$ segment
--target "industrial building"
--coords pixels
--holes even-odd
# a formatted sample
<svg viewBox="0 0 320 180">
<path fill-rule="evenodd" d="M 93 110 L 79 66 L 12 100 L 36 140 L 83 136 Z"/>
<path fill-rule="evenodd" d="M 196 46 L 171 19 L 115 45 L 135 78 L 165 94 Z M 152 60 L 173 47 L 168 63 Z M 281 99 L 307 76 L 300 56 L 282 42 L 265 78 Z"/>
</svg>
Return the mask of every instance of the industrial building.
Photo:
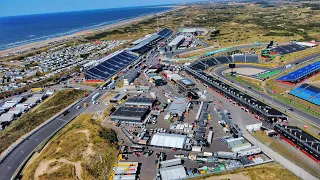
<svg viewBox="0 0 320 180">
<path fill-rule="evenodd" d="M 180 80 L 179 80 L 175 83 L 177 84 L 179 93 L 181 93 L 187 95 L 188 93 L 189 92 L 193 90 L 195 86 L 195 83 L 190 80 L 191 79 L 185 78 Z"/>
<path fill-rule="evenodd" d="M 181 27 L 180 32 L 187 35 L 190 34 L 197 36 L 202 36 L 207 34 L 208 32 L 209 31 L 205 28 L 197 27 L 193 27 L 191 28 L 182 28 Z"/>
<path fill-rule="evenodd" d="M 167 74 L 167 79 L 175 83 L 180 80 L 185 79 L 183 77 L 177 74 Z"/>
<path fill-rule="evenodd" d="M 128 122 L 141 124 L 142 122 L 147 116 L 150 111 L 149 108 L 144 108 L 126 107 L 119 107 L 115 112 L 114 111 L 110 117 L 112 121 L 117 121 L 124 122 L 122 121 Z"/>
<path fill-rule="evenodd" d="M 178 48 L 180 44 L 184 41 L 185 38 L 184 35 L 179 35 L 173 39 L 168 45 L 168 46 L 173 48 L 176 49 Z"/>
<path fill-rule="evenodd" d="M 153 146 L 158 147 L 164 147 L 171 148 L 184 149 L 187 137 L 186 135 L 173 134 L 157 133 L 153 135 L 152 139 L 150 144 Z"/>
<path fill-rule="evenodd" d="M 186 98 L 176 98 L 171 104 L 168 111 L 169 111 L 170 114 L 175 115 L 182 116 L 186 110 L 187 106 L 187 102 L 188 102 Z"/>
<path fill-rule="evenodd" d="M 119 101 L 120 101 L 127 98 L 127 93 L 119 93 L 117 94 L 109 100 L 111 104 L 112 103 L 119 103 Z"/>
<path fill-rule="evenodd" d="M 157 100 L 158 99 L 152 98 L 129 98 L 125 103 L 126 106 L 141 107 L 153 107 L 155 104 Z"/>
<path fill-rule="evenodd" d="M 94 82 L 97 81 L 97 82 L 101 81 L 106 81 L 120 72 L 126 67 L 133 63 L 134 61 L 138 60 L 138 56 L 132 54 L 127 51 L 122 50 L 114 53 L 101 59 L 100 61 L 101 63 L 89 69 L 85 72 L 85 77 L 86 81 L 90 81 Z"/>
<path fill-rule="evenodd" d="M 140 41 L 137 41 L 133 43 L 137 44 L 129 50 L 131 51 L 139 54 L 143 54 L 149 51 L 159 42 L 164 39 L 166 39 L 171 36 L 171 35 L 173 32 L 172 30 L 165 28 L 156 34 L 153 34 L 145 38 Z"/>
</svg>

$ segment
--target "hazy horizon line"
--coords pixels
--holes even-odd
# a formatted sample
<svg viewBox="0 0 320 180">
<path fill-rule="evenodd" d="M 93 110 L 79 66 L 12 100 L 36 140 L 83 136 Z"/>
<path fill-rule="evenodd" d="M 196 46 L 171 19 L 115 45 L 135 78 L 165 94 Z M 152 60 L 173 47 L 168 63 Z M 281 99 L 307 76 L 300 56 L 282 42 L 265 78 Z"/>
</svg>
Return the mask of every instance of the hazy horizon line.
<svg viewBox="0 0 320 180">
<path fill-rule="evenodd" d="M 181 4 L 179 3 L 177 4 L 161 4 L 153 5 L 137 6 L 126 6 L 110 8 L 106 8 L 90 9 L 77 10 L 71 11 L 58 11 L 54 12 L 40 13 L 21 14 L 16 15 L 2 16 L 0 14 L 0 18 L 15 17 L 21 16 L 38 15 L 48 14 L 65 13 L 75 12 L 90 11 L 100 10 L 113 9 L 129 8 L 146 7 L 150 7 L 165 6 L 176 5 Z"/>
</svg>

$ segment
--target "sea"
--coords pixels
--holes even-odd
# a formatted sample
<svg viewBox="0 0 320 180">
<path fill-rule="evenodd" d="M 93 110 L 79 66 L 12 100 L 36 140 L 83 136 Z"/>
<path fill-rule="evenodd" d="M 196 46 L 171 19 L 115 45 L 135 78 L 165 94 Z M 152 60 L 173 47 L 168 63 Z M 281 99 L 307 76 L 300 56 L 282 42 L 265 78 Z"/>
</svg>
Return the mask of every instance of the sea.
<svg viewBox="0 0 320 180">
<path fill-rule="evenodd" d="M 66 12 L 30 15 L 16 16 L 4 17 L 0 17 L 0 50 L 11 48 L 34 42 L 64 36 L 85 30 L 98 28 L 102 26 L 108 25 L 122 21 L 154 13 L 166 11 L 172 9 L 172 7 L 167 6 L 145 6 L 143 7 L 132 7 L 120 8 L 106 9 L 92 10 L 80 11 Z"/>
</svg>

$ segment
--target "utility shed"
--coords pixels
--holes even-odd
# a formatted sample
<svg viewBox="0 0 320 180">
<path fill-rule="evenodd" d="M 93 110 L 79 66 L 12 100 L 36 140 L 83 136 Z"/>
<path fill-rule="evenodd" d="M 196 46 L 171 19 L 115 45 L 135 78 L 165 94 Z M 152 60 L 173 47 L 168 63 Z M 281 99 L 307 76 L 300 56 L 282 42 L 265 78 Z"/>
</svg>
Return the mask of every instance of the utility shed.
<svg viewBox="0 0 320 180">
<path fill-rule="evenodd" d="M 183 179 L 187 178 L 187 175 L 185 169 L 182 165 L 177 165 L 179 166 L 174 166 L 170 167 L 162 168 L 160 170 L 161 179 L 164 180 L 172 180 Z"/>
<path fill-rule="evenodd" d="M 141 122 L 145 119 L 149 112 L 150 111 L 149 108 L 144 108 L 126 107 L 120 107 L 110 116 L 112 121 L 116 121 L 116 120 L 120 121 L 137 122 Z"/>
<path fill-rule="evenodd" d="M 165 147 L 174 148 L 183 149 L 186 141 L 187 137 L 186 135 L 170 134 L 161 133 L 157 133 L 152 136 L 151 144 L 152 146 L 161 147 Z"/>
<path fill-rule="evenodd" d="M 176 99 L 172 102 L 172 103 L 169 108 L 169 113 L 174 114 L 174 115 L 177 114 L 178 116 L 182 116 L 186 109 L 187 105 L 186 98 L 178 98 Z"/>
<path fill-rule="evenodd" d="M 11 122 L 13 120 L 14 116 L 14 114 L 6 113 L 5 113 L 1 115 L 0 118 L 0 123 L 3 122 Z"/>
<path fill-rule="evenodd" d="M 238 137 L 240 138 L 234 138 L 226 139 L 227 144 L 229 148 L 230 148 L 243 144 L 245 140 L 244 139 L 243 137 Z"/>
<path fill-rule="evenodd" d="M 117 94 L 113 97 L 110 99 L 110 103 L 116 103 L 123 99 L 124 99 L 128 96 L 127 95 L 126 93 L 120 93 L 118 94 Z"/>
<path fill-rule="evenodd" d="M 158 99 L 152 98 L 129 98 L 125 103 L 126 106 L 145 106 L 152 107 L 154 105 L 157 100 Z"/>
<path fill-rule="evenodd" d="M 162 168 L 167 167 L 178 165 L 181 165 L 182 163 L 181 159 L 179 158 L 175 158 L 177 159 L 172 159 L 164 161 L 161 161 L 160 163 Z"/>
</svg>

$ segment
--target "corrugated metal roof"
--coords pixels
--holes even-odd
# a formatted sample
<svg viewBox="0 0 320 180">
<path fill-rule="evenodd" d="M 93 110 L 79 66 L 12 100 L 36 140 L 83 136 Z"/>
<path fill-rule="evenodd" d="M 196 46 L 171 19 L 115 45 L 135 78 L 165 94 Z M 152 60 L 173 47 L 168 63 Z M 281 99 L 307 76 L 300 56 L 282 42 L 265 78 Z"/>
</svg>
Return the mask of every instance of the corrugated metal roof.
<svg viewBox="0 0 320 180">
<path fill-rule="evenodd" d="M 171 41 L 168 45 L 169 46 L 175 46 L 183 40 L 184 40 L 184 35 L 179 35 Z"/>
<path fill-rule="evenodd" d="M 169 108 L 169 112 L 173 114 L 178 114 L 179 116 L 183 116 L 182 115 L 186 109 L 187 105 L 186 98 L 178 98 L 176 99 L 172 102 L 172 103 Z"/>
</svg>

